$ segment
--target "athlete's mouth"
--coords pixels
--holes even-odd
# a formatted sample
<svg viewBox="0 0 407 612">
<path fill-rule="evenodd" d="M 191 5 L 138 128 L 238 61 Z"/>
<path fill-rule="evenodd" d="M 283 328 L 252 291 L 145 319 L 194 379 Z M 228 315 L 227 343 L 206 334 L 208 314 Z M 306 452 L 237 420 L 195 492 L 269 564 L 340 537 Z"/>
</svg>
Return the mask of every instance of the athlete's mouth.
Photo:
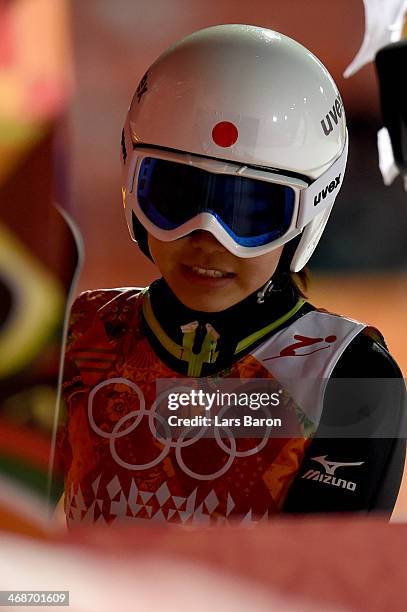
<svg viewBox="0 0 407 612">
<path fill-rule="evenodd" d="M 198 275 L 203 277 L 218 278 L 224 278 L 236 276 L 234 273 L 216 269 L 197 266 L 187 266 L 191 271 Z"/>
</svg>

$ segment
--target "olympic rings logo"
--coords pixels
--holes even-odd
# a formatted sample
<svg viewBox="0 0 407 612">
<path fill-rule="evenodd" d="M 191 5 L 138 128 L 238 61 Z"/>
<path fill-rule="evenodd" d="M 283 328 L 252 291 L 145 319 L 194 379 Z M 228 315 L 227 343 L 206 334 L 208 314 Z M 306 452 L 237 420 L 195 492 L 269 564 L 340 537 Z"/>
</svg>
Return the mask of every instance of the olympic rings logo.
<svg viewBox="0 0 407 612">
<path fill-rule="evenodd" d="M 204 435 L 209 426 L 202 426 L 194 436 L 185 440 L 188 433 L 195 427 L 189 427 L 184 430 L 177 440 L 172 440 L 170 426 L 163 416 L 156 411 L 157 407 L 164 398 L 169 396 L 167 391 L 162 392 L 155 400 L 150 408 L 146 408 L 144 396 L 140 388 L 136 383 L 122 377 L 118 377 L 105 380 L 94 387 L 88 396 L 88 420 L 93 431 L 102 438 L 108 439 L 111 456 L 118 465 L 128 470 L 145 470 L 155 467 L 165 459 L 171 448 L 175 448 L 175 456 L 179 466 L 185 474 L 197 480 L 205 481 L 214 480 L 224 475 L 231 467 L 236 457 L 248 457 L 261 451 L 267 443 L 271 428 L 267 426 L 264 436 L 258 446 L 245 451 L 238 451 L 235 438 L 228 427 L 223 424 L 214 428 L 214 438 L 221 449 L 229 456 L 223 467 L 211 474 L 200 474 L 191 470 L 185 463 L 182 456 L 182 449 L 192 445 Z M 139 408 L 130 412 L 119 419 L 110 432 L 104 431 L 96 424 L 93 413 L 93 405 L 96 395 L 103 387 L 119 384 L 129 387 L 137 396 L 139 400 Z M 156 458 L 148 462 L 141 464 L 129 463 L 119 456 L 116 447 L 116 440 L 120 439 L 133 433 L 141 423 L 143 417 L 148 417 L 150 432 L 164 447 Z M 154 425 L 155 420 L 161 423 L 164 429 L 169 434 L 164 439 L 159 435 Z M 220 434 L 221 429 L 226 432 L 230 445 L 225 444 Z M 229 406 L 224 406 L 218 415 L 220 419 Z M 133 420 L 126 428 L 121 429 L 129 420 Z M 184 390 L 187 388 L 179 386 L 176 390 Z"/>
</svg>

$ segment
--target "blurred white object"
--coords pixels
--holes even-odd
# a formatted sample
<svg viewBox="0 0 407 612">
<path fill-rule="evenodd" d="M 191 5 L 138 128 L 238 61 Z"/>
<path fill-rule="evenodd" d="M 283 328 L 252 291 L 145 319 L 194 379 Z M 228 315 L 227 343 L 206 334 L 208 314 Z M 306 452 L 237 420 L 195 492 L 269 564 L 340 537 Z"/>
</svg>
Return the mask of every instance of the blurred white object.
<svg viewBox="0 0 407 612">
<path fill-rule="evenodd" d="M 403 17 L 407 9 L 407 0 L 363 0 L 365 13 L 365 32 L 363 41 L 361 47 L 353 60 L 343 73 L 346 79 L 354 74 L 367 63 L 373 61 L 378 50 L 388 44 L 399 40 L 401 36 L 401 32 L 403 25 Z"/>
<path fill-rule="evenodd" d="M 379 50 L 389 44 L 401 40 L 404 22 L 407 11 L 407 0 L 363 0 L 365 13 L 365 30 L 363 42 L 355 57 L 344 72 L 344 77 L 347 78 L 353 75 L 366 64 L 374 60 L 376 55 Z M 378 131 L 377 138 L 379 165 L 384 184 L 388 186 L 392 183 L 399 173 L 394 157 L 390 136 L 387 129 L 384 127 Z M 404 188 L 407 192 L 407 176 L 404 176 Z"/>
<path fill-rule="evenodd" d="M 383 127 L 377 132 L 377 142 L 379 157 L 379 166 L 383 179 L 384 185 L 389 186 L 399 173 L 398 169 L 395 162 L 390 137 L 387 128 Z"/>
<path fill-rule="evenodd" d="M 111 612 L 115 610 L 121 612 L 171 612 L 220 610 L 224 612 L 269 612 L 273 610 L 280 612 L 312 612 L 318 609 L 316 601 L 280 595 L 270 587 L 266 589 L 258 584 L 196 562 L 192 563 L 175 557 L 148 555 L 123 558 L 66 544 L 47 543 L 0 534 L 0 569 L 2 589 L 31 591 L 44 590 L 70 591 L 69 612 Z M 345 612 L 344 608 L 325 602 L 323 609 L 327 612 Z M 50 607 L 36 606 L 35 610 L 50 610 Z"/>
</svg>

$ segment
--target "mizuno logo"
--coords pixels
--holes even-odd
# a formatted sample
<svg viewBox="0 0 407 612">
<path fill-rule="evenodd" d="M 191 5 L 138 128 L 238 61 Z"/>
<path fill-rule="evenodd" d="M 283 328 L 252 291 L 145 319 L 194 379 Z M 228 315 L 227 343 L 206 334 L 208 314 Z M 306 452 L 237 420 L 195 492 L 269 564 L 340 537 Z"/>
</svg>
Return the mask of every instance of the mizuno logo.
<svg viewBox="0 0 407 612">
<path fill-rule="evenodd" d="M 327 455 L 323 455 L 325 456 L 320 456 L 311 458 L 311 460 L 316 461 L 322 464 L 327 474 L 334 475 L 335 471 L 338 467 L 360 466 L 365 462 L 341 462 L 327 461 L 326 459 Z"/>
<path fill-rule="evenodd" d="M 314 197 L 314 206 L 318 205 L 322 199 L 320 198 L 325 199 L 328 193 L 332 193 L 339 185 L 340 184 L 341 172 L 340 174 L 336 176 L 334 181 L 332 181 L 322 190 Z"/>
<path fill-rule="evenodd" d="M 351 481 L 347 481 L 343 479 L 339 478 L 335 478 L 334 476 L 324 474 L 317 470 L 308 470 L 302 477 L 303 479 L 314 480 L 327 484 L 348 489 L 354 492 L 357 487 L 356 483 Z"/>
<path fill-rule="evenodd" d="M 337 126 L 339 120 L 342 116 L 343 109 L 341 99 L 339 95 L 338 95 L 332 107 L 329 112 L 321 122 L 321 125 L 324 133 L 327 137 L 331 133 L 334 128 L 334 125 Z"/>
<path fill-rule="evenodd" d="M 355 491 L 357 487 L 356 483 L 352 481 L 348 481 L 344 479 L 335 477 L 334 474 L 337 468 L 343 467 L 359 466 L 366 462 L 341 462 L 327 461 L 326 459 L 327 455 L 310 458 L 311 460 L 319 462 L 324 468 L 327 474 L 324 474 L 317 470 L 310 469 L 300 478 L 305 479 L 312 480 L 338 487 L 345 488 L 351 491 Z"/>
</svg>

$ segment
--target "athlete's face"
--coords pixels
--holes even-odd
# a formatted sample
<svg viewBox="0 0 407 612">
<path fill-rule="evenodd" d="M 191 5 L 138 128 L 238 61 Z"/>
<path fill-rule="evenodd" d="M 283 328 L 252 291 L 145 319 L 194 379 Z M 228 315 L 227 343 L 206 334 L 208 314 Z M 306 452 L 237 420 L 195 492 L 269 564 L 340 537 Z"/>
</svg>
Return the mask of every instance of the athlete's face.
<svg viewBox="0 0 407 612">
<path fill-rule="evenodd" d="M 174 293 L 183 304 L 192 309 L 207 312 L 216 312 L 224 310 L 239 302 L 261 287 L 270 279 L 278 264 L 283 249 L 283 245 L 269 253 L 254 258 L 240 258 L 233 255 L 209 232 L 202 230 L 197 230 L 184 237 L 170 242 L 163 242 L 149 235 L 149 246 L 151 254 L 163 277 Z"/>
</svg>

